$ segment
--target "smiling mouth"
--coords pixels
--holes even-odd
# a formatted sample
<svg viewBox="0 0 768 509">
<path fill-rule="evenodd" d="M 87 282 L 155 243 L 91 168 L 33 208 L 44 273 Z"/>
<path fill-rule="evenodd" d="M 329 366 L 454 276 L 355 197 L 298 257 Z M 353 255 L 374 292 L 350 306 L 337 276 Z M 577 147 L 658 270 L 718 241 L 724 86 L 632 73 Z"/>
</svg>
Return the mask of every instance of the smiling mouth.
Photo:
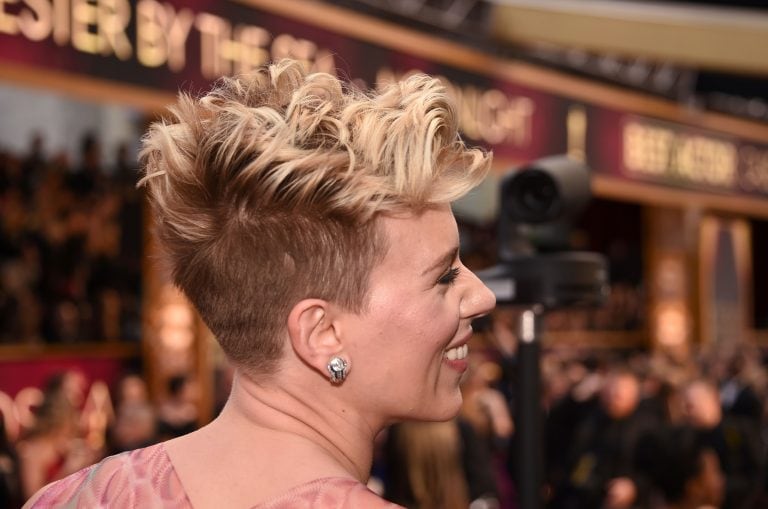
<svg viewBox="0 0 768 509">
<path fill-rule="evenodd" d="M 447 359 L 452 361 L 455 360 L 461 360 L 466 358 L 468 354 L 468 345 L 464 343 L 464 345 L 453 348 L 445 351 L 444 356 Z"/>
</svg>

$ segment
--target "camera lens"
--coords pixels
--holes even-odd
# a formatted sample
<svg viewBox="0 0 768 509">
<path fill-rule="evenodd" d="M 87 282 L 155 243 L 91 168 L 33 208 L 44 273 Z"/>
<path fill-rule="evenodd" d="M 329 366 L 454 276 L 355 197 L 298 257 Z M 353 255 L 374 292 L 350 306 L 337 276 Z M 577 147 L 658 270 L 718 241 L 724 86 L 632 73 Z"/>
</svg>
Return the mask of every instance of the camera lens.
<svg viewBox="0 0 768 509">
<path fill-rule="evenodd" d="M 556 184 L 552 178 L 543 172 L 534 170 L 519 174 L 514 180 L 510 190 L 510 197 L 514 215 L 520 220 L 531 222 L 542 222 L 551 220 L 559 214 L 560 200 L 560 195 Z"/>
<path fill-rule="evenodd" d="M 521 184 L 520 191 L 521 194 L 520 199 L 523 205 L 533 213 L 544 213 L 551 207 L 552 201 L 556 198 L 557 194 L 556 190 L 552 181 L 539 175 L 532 175 L 532 178 L 528 179 Z"/>
</svg>

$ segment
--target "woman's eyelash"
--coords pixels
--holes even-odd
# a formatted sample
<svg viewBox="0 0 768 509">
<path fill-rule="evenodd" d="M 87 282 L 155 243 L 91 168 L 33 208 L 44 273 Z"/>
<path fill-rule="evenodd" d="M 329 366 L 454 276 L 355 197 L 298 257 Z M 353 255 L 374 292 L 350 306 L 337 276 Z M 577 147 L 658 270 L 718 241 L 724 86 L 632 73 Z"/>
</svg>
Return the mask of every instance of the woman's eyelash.
<svg viewBox="0 0 768 509">
<path fill-rule="evenodd" d="M 445 285 L 450 285 L 454 283 L 458 276 L 460 269 L 457 267 L 452 268 L 442 276 L 438 280 L 438 284 Z"/>
</svg>

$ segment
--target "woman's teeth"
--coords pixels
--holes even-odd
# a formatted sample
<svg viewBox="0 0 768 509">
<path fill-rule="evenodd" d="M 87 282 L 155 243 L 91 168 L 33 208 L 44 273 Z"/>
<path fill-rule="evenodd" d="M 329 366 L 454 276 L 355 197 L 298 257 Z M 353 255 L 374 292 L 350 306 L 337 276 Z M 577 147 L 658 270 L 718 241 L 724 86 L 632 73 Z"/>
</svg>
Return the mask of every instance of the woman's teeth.
<svg viewBox="0 0 768 509">
<path fill-rule="evenodd" d="M 468 354 L 468 345 L 466 344 L 461 346 L 447 350 L 444 355 L 448 360 L 458 360 L 465 359 Z"/>
</svg>

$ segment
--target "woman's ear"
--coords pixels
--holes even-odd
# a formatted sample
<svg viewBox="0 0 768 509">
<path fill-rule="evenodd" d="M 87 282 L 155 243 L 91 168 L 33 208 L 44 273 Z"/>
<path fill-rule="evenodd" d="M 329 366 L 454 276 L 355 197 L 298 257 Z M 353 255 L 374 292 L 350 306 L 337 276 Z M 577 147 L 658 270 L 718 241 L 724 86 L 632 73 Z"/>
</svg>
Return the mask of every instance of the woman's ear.
<svg viewBox="0 0 768 509">
<path fill-rule="evenodd" d="M 334 307 L 327 301 L 320 299 L 305 299 L 295 304 L 288 316 L 287 329 L 292 348 L 301 360 L 327 376 L 327 365 L 332 357 L 340 355 L 343 350 L 343 345 L 340 339 L 334 318 Z"/>
</svg>

